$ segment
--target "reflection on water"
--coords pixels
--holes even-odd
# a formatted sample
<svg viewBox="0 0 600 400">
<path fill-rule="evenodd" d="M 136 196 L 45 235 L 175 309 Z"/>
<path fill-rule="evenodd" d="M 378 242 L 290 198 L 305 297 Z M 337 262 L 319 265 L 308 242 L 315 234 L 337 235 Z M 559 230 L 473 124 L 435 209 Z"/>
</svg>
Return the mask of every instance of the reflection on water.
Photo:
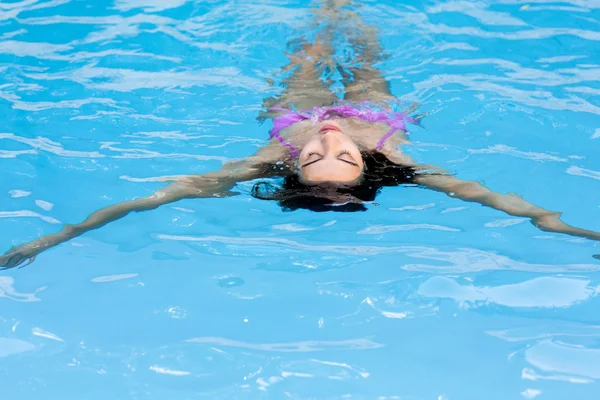
<svg viewBox="0 0 600 400">
<path fill-rule="evenodd" d="M 44 287 L 39 288 L 33 293 L 22 293 L 17 291 L 14 287 L 14 278 L 7 276 L 0 276 L 0 298 L 4 297 L 13 300 L 23 302 L 30 302 L 41 301 L 36 295 L 45 289 Z"/>
<path fill-rule="evenodd" d="M 78 398 L 86 392 L 90 399 L 253 399 L 266 398 L 319 399 L 593 399 L 600 390 L 600 321 L 597 316 L 600 264 L 590 256 L 600 251 L 589 241 L 540 232 L 527 221 L 416 188 L 385 189 L 366 213 L 347 215 L 283 213 L 273 204 L 249 197 L 250 184 L 242 184 L 237 198 L 183 202 L 148 213 L 137 214 L 46 253 L 27 269 L 0 274 L 0 398 Z M 312 35 L 310 1 L 270 1 L 112 0 L 85 3 L 71 0 L 16 0 L 0 4 L 0 251 L 81 219 L 99 207 L 149 194 L 170 177 L 214 170 L 224 162 L 250 154 L 263 143 L 270 125 L 255 121 L 264 98 L 280 92 L 288 42 Z M 427 115 L 406 151 L 421 162 L 438 165 L 500 191 L 517 193 L 544 207 L 562 212 L 566 221 L 600 231 L 598 198 L 600 126 L 600 3 L 593 0 L 534 0 L 397 2 L 365 1 L 357 8 L 367 23 L 376 25 L 388 57 L 379 65 L 400 100 L 418 102 Z M 336 58 L 347 67 L 353 58 L 342 42 Z M 339 75 L 331 74 L 337 92 Z"/>
<path fill-rule="evenodd" d="M 600 350 L 596 349 L 591 349 L 580 346 L 548 340 L 544 340 L 534 345 L 525 352 L 525 359 L 534 367 L 547 373 L 556 373 L 559 375 L 573 375 L 575 380 L 583 378 L 585 382 L 590 382 L 595 379 L 600 379 Z"/>
<path fill-rule="evenodd" d="M 189 339 L 186 342 L 216 345 L 228 347 L 240 347 L 249 349 L 253 349 L 265 351 L 284 352 L 310 352 L 321 351 L 327 348 L 338 348 L 350 350 L 354 350 L 375 349 L 383 346 L 379 343 L 375 343 L 367 339 L 359 339 L 334 342 L 326 342 L 316 341 L 289 343 L 261 344 L 252 344 L 222 338 L 198 337 Z"/>
<path fill-rule="evenodd" d="M 30 351 L 35 349 L 35 346 L 30 343 L 18 339 L 6 338 L 0 338 L 0 357 L 7 357 L 7 356 L 24 352 Z"/>
<path fill-rule="evenodd" d="M 597 295 L 598 290 L 589 286 L 590 281 L 586 280 L 550 277 L 542 277 L 516 284 L 503 285 L 496 287 L 478 287 L 470 284 L 461 285 L 454 280 L 442 277 L 435 277 L 428 280 L 418 288 L 418 293 L 423 296 L 437 298 L 451 298 L 465 306 L 491 303 L 511 307 L 568 307 L 579 302 L 587 300 L 589 297 Z"/>
</svg>

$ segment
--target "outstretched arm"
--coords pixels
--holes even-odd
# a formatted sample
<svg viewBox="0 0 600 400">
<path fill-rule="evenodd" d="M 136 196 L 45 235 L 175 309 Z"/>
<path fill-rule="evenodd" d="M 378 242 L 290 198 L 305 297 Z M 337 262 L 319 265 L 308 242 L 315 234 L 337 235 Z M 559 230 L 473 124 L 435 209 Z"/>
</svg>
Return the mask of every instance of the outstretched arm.
<svg viewBox="0 0 600 400">
<path fill-rule="evenodd" d="M 5 254 L 0 257 L 0 269 L 12 268 L 20 265 L 28 260 L 32 261 L 38 254 L 50 248 L 124 217 L 131 212 L 138 212 L 156 209 L 160 206 L 189 198 L 227 197 L 235 194 L 229 191 L 236 183 L 263 177 L 275 175 L 275 170 L 268 165 L 284 158 L 284 151 L 281 145 L 271 144 L 259 150 L 255 155 L 248 158 L 226 164 L 220 171 L 199 175 L 177 178 L 173 182 L 149 196 L 116 204 L 99 210 L 89 215 L 83 222 L 73 225 L 65 225 L 60 232 L 43 236 L 33 241 L 12 248 Z"/>
<path fill-rule="evenodd" d="M 600 233 L 571 226 L 560 220 L 561 213 L 550 211 L 528 202 L 515 194 L 501 194 L 490 190 L 475 181 L 464 181 L 445 174 L 421 174 L 416 177 L 416 182 L 430 189 L 445 193 L 449 196 L 470 202 L 475 202 L 504 212 L 513 216 L 530 218 L 533 225 L 544 231 L 559 233 L 600 241 Z"/>
<path fill-rule="evenodd" d="M 411 166 L 417 170 L 415 182 L 429 189 L 444 193 L 451 197 L 460 199 L 464 201 L 473 202 L 502 211 L 512 216 L 529 218 L 534 226 L 544 231 L 558 233 L 600 241 L 600 233 L 571 226 L 565 223 L 560 219 L 561 213 L 550 211 L 535 205 L 514 194 L 503 194 L 492 191 L 476 182 L 460 180 L 435 167 L 417 164 L 409 155 L 404 154 L 389 142 L 382 150 L 389 160 L 399 165 Z"/>
</svg>

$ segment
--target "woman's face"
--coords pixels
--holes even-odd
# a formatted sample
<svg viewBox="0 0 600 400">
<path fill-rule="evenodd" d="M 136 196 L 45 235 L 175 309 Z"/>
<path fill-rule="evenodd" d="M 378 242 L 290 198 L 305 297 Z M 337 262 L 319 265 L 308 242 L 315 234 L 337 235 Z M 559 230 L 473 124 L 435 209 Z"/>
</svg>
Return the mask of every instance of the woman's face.
<svg viewBox="0 0 600 400">
<path fill-rule="evenodd" d="M 303 181 L 308 182 L 349 182 L 355 180 L 361 175 L 364 166 L 361 154 L 358 148 L 354 142 L 350 137 L 343 133 L 342 129 L 338 123 L 332 120 L 327 120 L 320 123 L 319 131 L 309 140 L 300 153 L 299 160 L 300 175 Z"/>
</svg>

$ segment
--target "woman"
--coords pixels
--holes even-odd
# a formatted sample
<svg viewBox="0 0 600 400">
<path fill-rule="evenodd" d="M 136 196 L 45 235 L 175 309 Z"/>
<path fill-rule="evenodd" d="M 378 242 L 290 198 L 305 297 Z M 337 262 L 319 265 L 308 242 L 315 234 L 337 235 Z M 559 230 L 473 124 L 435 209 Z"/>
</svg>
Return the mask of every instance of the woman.
<svg viewBox="0 0 600 400">
<path fill-rule="evenodd" d="M 364 203 L 373 201 L 382 187 L 413 183 L 467 201 L 480 203 L 514 216 L 530 218 L 533 224 L 542 230 L 599 240 L 599 233 L 570 226 L 559 220 L 560 214 L 536 206 L 515 195 L 495 193 L 475 182 L 463 181 L 439 171 L 432 174 L 431 168 L 418 165 L 400 150 L 400 145 L 409 145 L 405 123 L 418 123 L 418 118 L 410 118 L 406 114 L 394 112 L 389 108 L 394 99 L 390 92 L 389 85 L 373 65 L 381 54 L 374 30 L 362 25 L 354 13 L 333 2 L 325 6 L 317 10 L 315 25 L 325 26 L 312 44 L 304 44 L 290 57 L 291 63 L 283 70 L 293 72 L 285 82 L 285 90 L 279 98 L 266 100 L 267 110 L 261 117 L 274 119 L 270 140 L 251 157 L 226 164 L 220 171 L 200 175 L 172 178 L 170 184 L 147 197 L 124 202 L 96 211 L 79 224 L 65 226 L 61 231 L 13 248 L 0 258 L 0 268 L 12 268 L 23 264 L 45 250 L 123 217 L 130 213 L 150 210 L 183 199 L 233 196 L 232 189 L 237 183 L 262 178 L 285 177 L 281 188 L 266 182 L 257 183 L 252 190 L 253 197 L 278 201 L 284 210 L 303 208 L 319 211 L 366 211 Z M 327 71 L 331 72 L 333 52 L 331 44 L 333 37 L 343 37 L 351 43 L 355 58 L 350 68 L 341 68 L 345 93 L 343 102 L 339 103 L 337 98 L 328 88 L 329 81 L 321 78 Z"/>
</svg>

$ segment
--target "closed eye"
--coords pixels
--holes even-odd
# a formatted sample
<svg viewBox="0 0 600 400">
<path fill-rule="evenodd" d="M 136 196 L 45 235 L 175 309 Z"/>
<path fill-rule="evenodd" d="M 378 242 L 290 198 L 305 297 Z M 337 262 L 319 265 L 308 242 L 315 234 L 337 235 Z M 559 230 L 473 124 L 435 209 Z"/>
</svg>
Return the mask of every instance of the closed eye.
<svg viewBox="0 0 600 400">
<path fill-rule="evenodd" d="M 316 152 L 310 152 L 307 156 L 307 158 L 309 158 L 314 155 L 321 157 L 314 160 L 308 162 L 301 166 L 301 168 L 304 168 L 319 161 L 323 159 L 323 156 L 320 154 Z"/>
<path fill-rule="evenodd" d="M 355 162 L 354 159 L 350 153 L 346 150 L 342 150 L 337 156 L 338 160 L 349 164 L 354 166 L 359 167 L 358 163 Z M 345 158 L 339 158 L 345 155 L 346 155 L 346 156 L 351 159 L 349 160 Z"/>
<path fill-rule="evenodd" d="M 346 150 L 343 150 L 338 153 L 337 158 L 340 161 L 351 165 L 360 168 L 359 164 L 354 161 L 354 159 L 350 153 Z M 304 168 L 317 162 L 321 161 L 324 157 L 320 153 L 314 152 L 312 152 L 307 155 L 307 159 L 314 155 L 316 155 L 320 157 L 316 159 L 308 162 L 301 166 L 301 168 Z M 347 157 L 343 158 L 339 158 L 345 155 Z"/>
</svg>

